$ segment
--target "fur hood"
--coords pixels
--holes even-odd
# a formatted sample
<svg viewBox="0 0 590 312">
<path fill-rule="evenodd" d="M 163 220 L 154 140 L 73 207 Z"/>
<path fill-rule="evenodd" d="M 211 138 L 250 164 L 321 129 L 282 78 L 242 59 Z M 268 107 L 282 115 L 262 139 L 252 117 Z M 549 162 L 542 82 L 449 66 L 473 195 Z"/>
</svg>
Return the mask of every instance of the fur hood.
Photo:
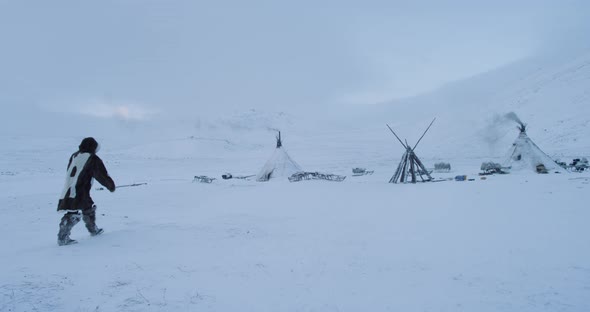
<svg viewBox="0 0 590 312">
<path fill-rule="evenodd" d="M 92 137 L 88 137 L 84 139 L 83 139 L 79 146 L 79 152 L 82 153 L 87 153 L 94 154 L 98 152 L 99 146 L 98 142 L 93 138 Z"/>
</svg>

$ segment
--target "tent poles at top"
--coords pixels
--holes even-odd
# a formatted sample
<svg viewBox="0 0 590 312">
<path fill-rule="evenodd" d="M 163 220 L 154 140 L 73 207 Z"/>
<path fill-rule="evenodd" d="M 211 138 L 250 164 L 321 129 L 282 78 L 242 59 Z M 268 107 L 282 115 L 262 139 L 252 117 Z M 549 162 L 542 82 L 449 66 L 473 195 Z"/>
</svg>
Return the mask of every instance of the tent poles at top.
<svg viewBox="0 0 590 312">
<path fill-rule="evenodd" d="M 403 147 L 407 150 L 408 147 L 406 146 L 393 130 L 387 123 L 386 125 L 389 129 L 394 135 Z"/>
<path fill-rule="evenodd" d="M 405 151 L 395 173 L 389 182 L 392 183 L 407 183 L 409 175 L 411 178 L 411 183 L 417 183 L 417 176 L 420 176 L 422 182 L 432 181 L 432 178 L 427 170 L 414 151 L 431 127 L 436 119 L 434 118 L 416 143 L 412 149 L 407 141 L 403 142 L 391 127 L 387 123 L 386 125 L 400 143 L 405 149 Z M 427 180 L 423 177 L 427 175 Z"/>
<path fill-rule="evenodd" d="M 415 150 L 418 145 L 422 139 L 431 127 L 434 122 L 436 119 L 435 117 L 430 124 L 419 139 L 415 145 L 412 149 L 413 150 Z"/>
<path fill-rule="evenodd" d="M 276 148 L 281 148 L 282 146 L 281 133 L 282 132 L 278 131 L 277 141 Z"/>
</svg>

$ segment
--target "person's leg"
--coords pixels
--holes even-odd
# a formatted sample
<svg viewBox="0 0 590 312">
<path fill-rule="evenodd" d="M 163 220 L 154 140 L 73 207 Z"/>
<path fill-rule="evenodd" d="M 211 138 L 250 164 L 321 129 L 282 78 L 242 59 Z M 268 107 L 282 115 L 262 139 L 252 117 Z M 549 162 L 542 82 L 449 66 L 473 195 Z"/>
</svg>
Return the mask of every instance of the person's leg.
<svg viewBox="0 0 590 312">
<path fill-rule="evenodd" d="M 58 245 L 62 246 L 77 243 L 75 240 L 70 239 L 70 234 L 72 229 L 80 220 L 80 216 L 79 212 L 67 212 L 62 218 L 60 224 L 60 229 L 58 235 Z"/>
<path fill-rule="evenodd" d="M 95 236 L 101 234 L 103 231 L 103 229 L 98 228 L 95 222 L 96 222 L 96 205 L 93 205 L 92 208 L 88 209 L 82 211 L 83 217 L 82 217 L 87 229 L 91 235 L 91 236 Z"/>
</svg>

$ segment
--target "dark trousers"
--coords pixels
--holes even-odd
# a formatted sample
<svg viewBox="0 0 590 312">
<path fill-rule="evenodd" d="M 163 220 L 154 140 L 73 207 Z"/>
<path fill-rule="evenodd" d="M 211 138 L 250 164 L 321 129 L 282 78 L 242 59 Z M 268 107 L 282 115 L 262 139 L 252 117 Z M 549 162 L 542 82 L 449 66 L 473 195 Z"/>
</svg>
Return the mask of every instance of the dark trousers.
<svg viewBox="0 0 590 312">
<path fill-rule="evenodd" d="M 96 206 L 94 205 L 89 209 L 84 209 L 80 214 L 80 211 L 74 212 L 67 212 L 62 218 L 60 224 L 60 229 L 58 235 L 58 240 L 66 240 L 69 236 L 73 227 L 82 219 L 84 222 L 87 229 L 91 235 L 95 235 L 98 233 L 99 229 L 95 223 L 96 219 Z"/>
</svg>

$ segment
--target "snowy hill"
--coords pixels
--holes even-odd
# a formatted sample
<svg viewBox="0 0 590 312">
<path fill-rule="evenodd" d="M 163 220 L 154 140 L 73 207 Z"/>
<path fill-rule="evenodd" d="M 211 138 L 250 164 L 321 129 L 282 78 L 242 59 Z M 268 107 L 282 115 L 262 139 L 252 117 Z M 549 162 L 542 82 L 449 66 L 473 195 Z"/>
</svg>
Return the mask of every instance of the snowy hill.
<svg viewBox="0 0 590 312">
<path fill-rule="evenodd" d="M 554 157 L 587 154 L 590 147 L 590 136 L 586 130 L 590 120 L 590 51 L 586 51 L 561 56 L 553 54 L 529 58 L 494 71 L 448 85 L 432 93 L 412 98 L 381 104 L 373 108 L 373 112 L 363 116 L 374 122 L 389 122 L 413 137 L 417 137 L 428 122 L 434 117 L 438 118 L 433 130 L 425 139 L 427 143 L 421 147 L 438 155 L 475 157 L 500 156 L 505 152 L 518 134 L 517 125 L 498 118 L 509 112 L 515 112 L 528 125 L 529 135 L 540 147 Z"/>
</svg>

